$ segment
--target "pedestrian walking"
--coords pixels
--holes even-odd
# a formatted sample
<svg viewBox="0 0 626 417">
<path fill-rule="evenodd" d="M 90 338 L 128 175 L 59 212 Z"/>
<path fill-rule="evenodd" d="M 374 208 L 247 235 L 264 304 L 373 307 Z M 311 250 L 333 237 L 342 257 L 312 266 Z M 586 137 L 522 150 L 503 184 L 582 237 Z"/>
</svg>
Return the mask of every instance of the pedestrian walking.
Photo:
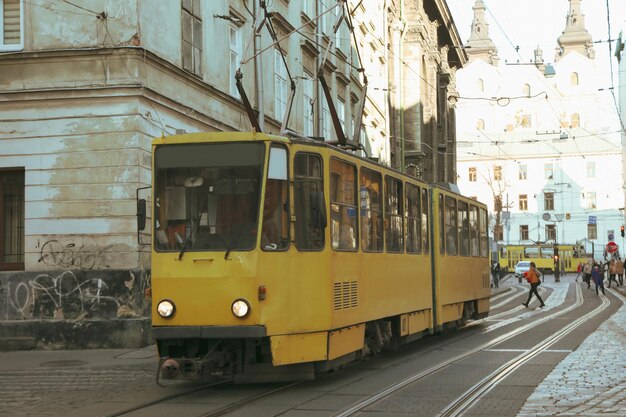
<svg viewBox="0 0 626 417">
<path fill-rule="evenodd" d="M 596 294 L 600 295 L 599 294 L 599 289 L 601 289 L 603 294 L 605 294 L 604 283 L 604 272 L 601 265 L 596 264 L 593 266 L 592 273 L 592 278 L 594 282 L 596 291 Z"/>
<path fill-rule="evenodd" d="M 624 278 L 624 263 L 619 256 L 616 263 L 616 269 L 618 280 L 618 284 L 619 286 L 623 286 Z"/>
<path fill-rule="evenodd" d="M 499 288 L 499 282 L 500 266 L 498 262 L 494 261 L 493 261 L 491 269 L 493 282 L 493 287 L 498 288 Z"/>
<path fill-rule="evenodd" d="M 533 262 L 530 263 L 530 268 L 525 274 L 527 280 L 531 286 L 526 303 L 521 303 L 526 307 L 528 307 L 531 300 L 533 293 L 541 303 L 539 307 L 543 308 L 545 305 L 536 288 L 541 284 L 540 276 L 540 272 L 536 268 L 536 264 Z"/>
<path fill-rule="evenodd" d="M 583 269 L 583 278 L 588 287 L 588 289 L 590 289 L 590 285 L 592 274 L 593 264 L 593 260 L 592 258 L 588 258 L 587 262 L 584 266 Z"/>
<path fill-rule="evenodd" d="M 575 280 L 576 283 L 579 278 L 580 278 L 583 270 L 583 265 L 580 261 L 577 267 L 577 276 Z"/>
<path fill-rule="evenodd" d="M 608 282 L 608 286 L 609 290 L 611 287 L 611 283 L 614 282 L 617 287 L 618 283 L 616 279 L 617 271 L 617 259 L 613 258 L 610 262 L 608 269 L 609 278 Z"/>
</svg>

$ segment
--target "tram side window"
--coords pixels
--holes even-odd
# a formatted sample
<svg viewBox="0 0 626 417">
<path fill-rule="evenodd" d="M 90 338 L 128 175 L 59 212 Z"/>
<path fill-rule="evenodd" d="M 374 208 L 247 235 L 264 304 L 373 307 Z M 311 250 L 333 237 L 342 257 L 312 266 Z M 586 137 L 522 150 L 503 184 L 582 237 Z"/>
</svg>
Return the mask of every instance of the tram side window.
<svg viewBox="0 0 626 417">
<path fill-rule="evenodd" d="M 458 201 L 458 215 L 459 237 L 460 246 L 459 249 L 459 254 L 462 256 L 469 256 L 470 252 L 469 231 L 469 210 L 468 203 L 463 201 Z"/>
<path fill-rule="evenodd" d="M 295 230 L 296 247 L 300 250 L 321 250 L 324 246 L 324 231 L 327 221 L 324 195 L 323 190 L 323 166 L 321 157 L 315 154 L 297 153 L 294 159 L 294 198 L 296 219 Z"/>
<path fill-rule="evenodd" d="M 429 214 L 429 208 L 428 189 L 421 189 L 422 200 L 421 209 L 421 229 L 422 247 L 424 253 L 429 253 L 429 226 L 428 222 Z"/>
<path fill-rule="evenodd" d="M 368 252 L 381 252 L 383 248 L 383 227 L 382 204 L 382 178 L 381 174 L 362 167 L 360 174 L 360 205 L 361 243 L 362 250 Z"/>
<path fill-rule="evenodd" d="M 524 248 L 524 258 L 533 259 L 537 259 L 540 257 L 539 252 L 539 248 L 537 247 L 527 247 L 529 248 Z"/>
<path fill-rule="evenodd" d="M 270 152 L 269 167 L 265 193 L 261 239 L 261 248 L 264 250 L 283 250 L 287 249 L 289 245 L 288 181 L 287 150 L 283 147 L 272 146 Z"/>
<path fill-rule="evenodd" d="M 357 248 L 358 230 L 357 232 L 356 179 L 356 167 L 340 160 L 333 158 L 330 163 L 330 182 L 331 205 L 331 240 L 332 248 L 336 250 L 349 251 L 355 251 Z"/>
<path fill-rule="evenodd" d="M 406 231 L 406 249 L 407 253 L 421 253 L 421 218 L 420 209 L 421 197 L 419 188 L 411 184 L 406 183 L 406 209 L 406 220 L 407 224 Z"/>
<path fill-rule="evenodd" d="M 439 238 L 440 246 L 440 254 L 445 254 L 445 227 L 444 204 L 444 195 L 438 195 L 439 223 L 439 232 L 440 240 Z"/>
<path fill-rule="evenodd" d="M 480 257 L 488 257 L 488 222 L 487 211 L 481 207 L 479 210 L 480 218 L 479 216 L 480 222 Z"/>
<path fill-rule="evenodd" d="M 540 257 L 543 259 L 552 259 L 554 255 L 554 251 L 553 247 L 541 247 L 540 251 Z M 565 254 L 561 254 L 562 256 Z"/>
<path fill-rule="evenodd" d="M 388 252 L 403 252 L 403 201 L 402 182 L 392 177 L 386 176 L 385 181 L 385 212 L 386 232 L 385 236 L 386 244 L 386 248 Z"/>
<path fill-rule="evenodd" d="M 446 255 L 458 255 L 458 239 L 457 216 L 457 200 L 449 196 L 445 196 L 445 225 L 446 247 Z"/>
<path fill-rule="evenodd" d="M 472 257 L 478 257 L 480 252 L 479 239 L 479 230 L 478 211 L 478 207 L 471 205 L 470 208 L 470 216 L 469 220 L 470 226 L 470 252 Z"/>
</svg>

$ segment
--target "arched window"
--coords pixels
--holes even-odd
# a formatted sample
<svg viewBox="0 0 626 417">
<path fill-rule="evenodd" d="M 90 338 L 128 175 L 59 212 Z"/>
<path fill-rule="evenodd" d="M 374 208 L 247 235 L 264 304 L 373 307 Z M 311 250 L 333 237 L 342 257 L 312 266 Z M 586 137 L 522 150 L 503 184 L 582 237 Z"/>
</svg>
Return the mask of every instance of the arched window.
<svg viewBox="0 0 626 417">
<path fill-rule="evenodd" d="M 477 120 L 476 129 L 479 130 L 483 131 L 485 127 L 485 123 L 483 119 L 479 119 Z"/>
<path fill-rule="evenodd" d="M 477 90 L 480 92 L 484 92 L 484 80 L 480 78 L 478 79 L 477 80 Z"/>
<path fill-rule="evenodd" d="M 522 95 L 526 97 L 530 97 L 531 95 L 531 88 L 529 84 L 524 84 L 522 90 Z"/>
<path fill-rule="evenodd" d="M 579 84 L 579 77 L 578 73 L 574 72 L 572 72 L 570 76 L 570 85 L 574 86 L 578 86 Z"/>
<path fill-rule="evenodd" d="M 580 118 L 579 114 L 575 113 L 571 115 L 571 128 L 580 127 Z"/>
</svg>

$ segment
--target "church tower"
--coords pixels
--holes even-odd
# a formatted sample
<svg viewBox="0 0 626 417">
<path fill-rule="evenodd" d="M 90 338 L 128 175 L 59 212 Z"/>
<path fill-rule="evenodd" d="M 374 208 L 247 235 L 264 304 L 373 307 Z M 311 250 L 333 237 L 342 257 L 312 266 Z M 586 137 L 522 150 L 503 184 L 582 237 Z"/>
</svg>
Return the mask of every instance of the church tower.
<svg viewBox="0 0 626 417">
<path fill-rule="evenodd" d="M 473 5 L 474 17 L 472 24 L 472 29 L 470 37 L 466 45 L 466 51 L 469 58 L 470 62 L 479 59 L 484 61 L 494 66 L 498 66 L 499 60 L 497 53 L 497 48 L 489 36 L 489 26 L 486 21 L 485 16 L 485 3 L 481 0 L 476 0 L 474 7 Z"/>
<path fill-rule="evenodd" d="M 594 52 L 592 37 L 587 30 L 584 24 L 584 16 L 581 12 L 581 0 L 569 0 L 570 4 L 570 8 L 566 20 L 566 27 L 562 34 L 557 40 L 559 46 L 556 49 L 555 62 L 558 61 L 570 52 L 575 51 L 590 59 L 595 59 L 595 50 Z"/>
</svg>

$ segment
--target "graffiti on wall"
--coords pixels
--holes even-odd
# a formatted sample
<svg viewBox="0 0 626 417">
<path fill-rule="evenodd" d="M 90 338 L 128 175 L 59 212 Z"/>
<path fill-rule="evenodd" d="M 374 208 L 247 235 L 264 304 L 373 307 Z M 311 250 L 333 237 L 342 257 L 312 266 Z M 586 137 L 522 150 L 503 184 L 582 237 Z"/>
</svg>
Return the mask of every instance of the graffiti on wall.
<svg viewBox="0 0 626 417">
<path fill-rule="evenodd" d="M 111 249 L 113 245 L 106 246 L 97 250 L 86 250 L 83 245 L 77 247 L 75 243 L 62 244 L 59 240 L 54 239 L 46 242 L 42 245 L 38 261 L 52 267 L 57 267 L 69 269 L 77 269 L 92 270 L 108 266 L 102 263 L 105 258 L 104 254 Z"/>
<path fill-rule="evenodd" d="M 38 262 L 45 264 L 49 270 L 41 272 L 22 272 L 0 277 L 0 319 L 10 320 L 31 319 L 62 319 L 75 320 L 96 318 L 147 317 L 150 313 L 150 271 L 145 269 L 123 270 L 111 270 L 106 261 L 113 255 L 113 245 L 90 249 L 71 243 L 62 243 L 57 239 L 46 241 L 41 247 Z"/>
<path fill-rule="evenodd" d="M 78 271 L 66 270 L 58 273 L 40 273 L 31 278 L 10 279 L 0 287 L 0 294 L 4 294 L 6 319 L 74 319 L 136 317 L 145 316 L 149 311 L 149 300 L 146 300 L 145 295 L 150 287 L 150 272 L 144 270 L 126 271 L 114 271 L 96 276 L 92 273 L 82 273 Z"/>
</svg>

